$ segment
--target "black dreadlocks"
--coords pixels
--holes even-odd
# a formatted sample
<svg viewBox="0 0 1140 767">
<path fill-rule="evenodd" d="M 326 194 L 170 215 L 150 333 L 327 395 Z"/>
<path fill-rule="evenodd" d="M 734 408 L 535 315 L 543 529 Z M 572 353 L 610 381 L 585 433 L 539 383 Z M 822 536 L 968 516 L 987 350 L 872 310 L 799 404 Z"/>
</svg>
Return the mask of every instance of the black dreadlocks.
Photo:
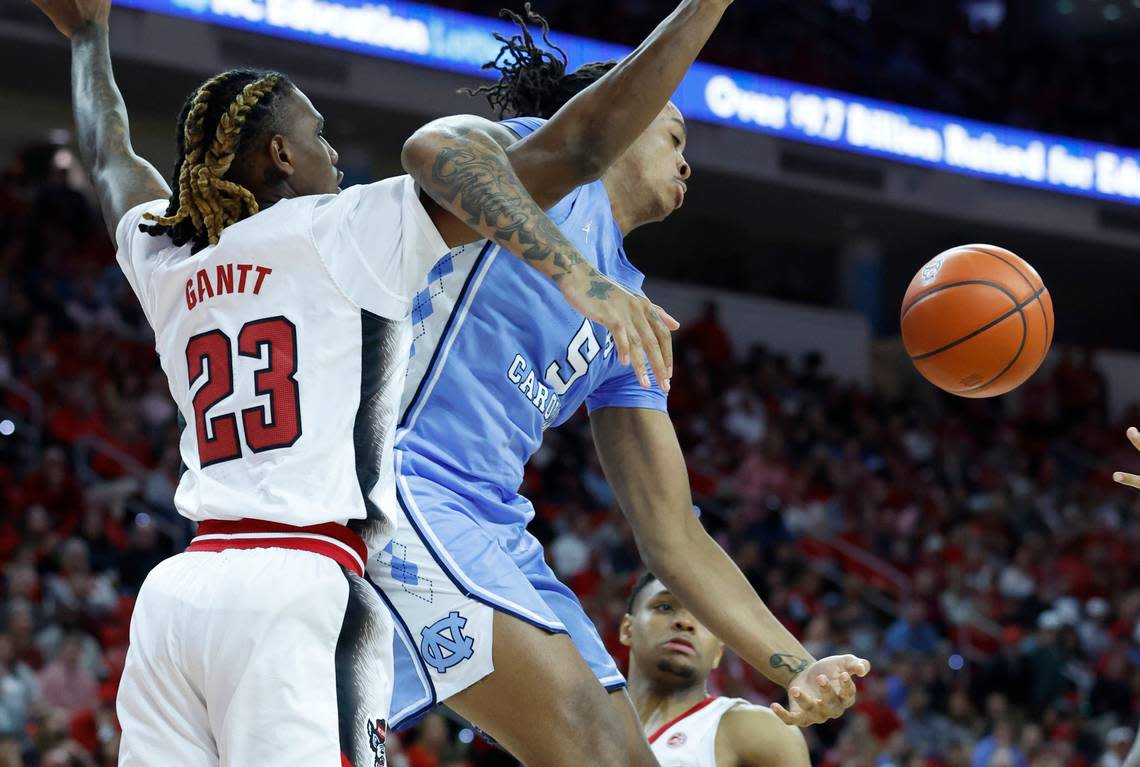
<svg viewBox="0 0 1140 767">
<path fill-rule="evenodd" d="M 527 18 L 507 9 L 501 9 L 500 16 L 511 19 L 518 25 L 520 33 L 508 38 L 495 32 L 494 38 L 504 44 L 495 59 L 483 65 L 482 69 L 497 69 L 501 74 L 499 82 L 493 85 L 467 90 L 468 95 L 486 95 L 489 103 L 501 119 L 520 116 L 549 118 L 573 97 L 599 79 L 616 65 L 616 61 L 588 63 L 568 75 L 566 71 L 567 57 L 564 51 L 549 40 L 550 27 L 545 18 L 533 11 L 529 1 L 523 7 Z M 541 26 L 543 42 L 557 54 L 537 46 L 527 24 L 528 20 Z"/>
</svg>

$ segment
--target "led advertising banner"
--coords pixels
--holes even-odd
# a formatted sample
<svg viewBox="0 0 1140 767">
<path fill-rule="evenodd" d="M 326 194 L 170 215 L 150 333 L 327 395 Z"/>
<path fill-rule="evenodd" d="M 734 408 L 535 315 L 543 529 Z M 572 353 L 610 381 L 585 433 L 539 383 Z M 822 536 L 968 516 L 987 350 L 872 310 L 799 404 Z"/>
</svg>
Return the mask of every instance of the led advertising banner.
<svg viewBox="0 0 1140 767">
<path fill-rule="evenodd" d="M 1140 151 L 973 121 L 698 62 L 682 83 L 674 99 L 688 119 L 729 126 L 946 171 L 1059 192 L 1140 205 Z M 357 0 L 116 0 L 118 5 L 477 76 L 491 75 L 480 66 L 496 56 L 500 46 L 491 33 L 514 34 L 515 27 L 507 22 L 409 2 L 368 3 Z M 571 69 L 585 62 L 621 58 L 628 48 L 559 33 L 553 39 L 567 52 Z"/>
</svg>

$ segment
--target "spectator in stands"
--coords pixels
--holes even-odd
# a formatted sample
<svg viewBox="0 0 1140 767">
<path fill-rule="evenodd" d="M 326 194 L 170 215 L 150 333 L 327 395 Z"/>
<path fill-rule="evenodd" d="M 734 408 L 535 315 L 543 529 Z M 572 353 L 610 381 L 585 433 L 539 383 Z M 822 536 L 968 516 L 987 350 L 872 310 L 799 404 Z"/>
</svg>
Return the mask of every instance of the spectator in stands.
<svg viewBox="0 0 1140 767">
<path fill-rule="evenodd" d="M 445 755 L 448 750 L 448 731 L 446 722 L 440 714 L 434 712 L 426 715 L 418 727 L 418 737 L 406 750 L 406 754 L 410 767 L 446 767 L 443 762 Z"/>
<path fill-rule="evenodd" d="M 23 732 L 33 707 L 40 699 L 39 685 L 35 673 L 23 662 L 14 656 L 12 644 L 8 636 L 0 633 L 0 736 L 6 736 Z"/>
<path fill-rule="evenodd" d="M 1097 763 L 1097 767 L 1126 767 L 1126 760 L 1134 740 L 1134 731 L 1127 727 L 1113 727 L 1105 736 L 1105 750 L 1103 755 Z"/>
<path fill-rule="evenodd" d="M 83 637 L 76 632 L 64 636 L 56 658 L 42 669 L 38 678 L 42 700 L 45 704 L 72 712 L 92 706 L 96 701 L 98 683 L 95 677 L 82 663 Z"/>
<path fill-rule="evenodd" d="M 1029 767 L 1029 763 L 1024 753 L 1016 743 L 1016 733 L 1012 724 L 1007 720 L 1002 719 L 996 722 L 991 733 L 980 741 L 974 750 L 970 767 Z"/>
<path fill-rule="evenodd" d="M 915 600 L 907 603 L 901 616 L 888 628 L 885 637 L 885 648 L 892 653 L 914 652 L 923 655 L 931 655 L 937 647 L 938 635 L 933 625 L 927 619 L 927 608 L 922 602 Z"/>
<path fill-rule="evenodd" d="M 733 351 L 731 341 L 719 318 L 719 307 L 715 302 L 709 301 L 705 304 L 699 319 L 694 322 L 687 323 L 681 338 L 697 352 L 700 362 L 711 374 L 720 376 L 728 373 L 733 363 Z"/>
<path fill-rule="evenodd" d="M 760 349 L 734 360 L 731 329 L 707 309 L 701 333 L 678 339 L 671 409 L 703 520 L 780 617 L 803 633 L 814 653 L 844 646 L 877 661 L 862 709 L 809 736 L 815 763 L 833 766 L 963 767 L 999 763 L 1085 767 L 1118 759 L 1125 746 L 1105 735 L 1115 727 L 1134 728 L 1140 707 L 1140 526 L 1134 494 L 1109 488 L 1095 458 L 1109 454 L 1119 432 L 1103 410 L 1103 382 L 1085 355 L 1073 355 L 1070 369 L 1038 375 L 1018 394 L 991 403 L 865 390 L 830 378 L 821 360 L 790 361 Z M 91 212 L 71 195 L 43 192 L 31 160 L 0 183 L 0 349 L 12 383 L 43 398 L 43 419 L 15 389 L 0 388 L 0 418 L 15 414 L 21 429 L 0 443 L 0 649 L 0 763 L 113 766 L 117 732 L 108 703 L 119 675 L 133 597 L 152 566 L 185 545 L 191 531 L 171 513 L 171 491 L 179 470 L 178 433 L 168 399 L 149 346 L 138 343 L 146 320 L 122 310 L 122 275 L 104 271 L 109 247 L 98 228 L 76 222 Z M 619 658 L 615 632 L 628 582 L 639 566 L 636 547 L 598 470 L 586 420 L 573 418 L 541 450 L 525 473 L 538 512 L 534 524 Z M 436 715 L 407 737 L 408 753 L 401 757 L 398 734 L 390 736 L 392 767 L 448 766 L 465 759 L 474 767 L 505 767 L 510 763 L 479 739 L 468 750 Z M 765 701 L 777 693 L 728 656 L 712 680 L 713 690 Z M 87 444 L 116 444 L 134 460 L 100 458 Z M 52 233 L 47 210 L 64 220 L 63 233 Z M 1073 429 L 1054 415 L 1059 407 L 1072 416 Z M 921 4 L 897 3 L 908 19 Z M 124 322 L 100 321 L 111 310 Z M 81 334 L 73 320 L 91 321 Z"/>
<path fill-rule="evenodd" d="M 116 602 L 116 595 L 109 580 L 105 577 L 91 572 L 88 544 L 84 539 L 71 538 L 61 546 L 59 573 L 48 577 L 45 592 L 45 609 L 48 617 L 56 617 L 64 613 L 76 613 L 81 620 L 97 621 L 112 610 Z"/>
</svg>

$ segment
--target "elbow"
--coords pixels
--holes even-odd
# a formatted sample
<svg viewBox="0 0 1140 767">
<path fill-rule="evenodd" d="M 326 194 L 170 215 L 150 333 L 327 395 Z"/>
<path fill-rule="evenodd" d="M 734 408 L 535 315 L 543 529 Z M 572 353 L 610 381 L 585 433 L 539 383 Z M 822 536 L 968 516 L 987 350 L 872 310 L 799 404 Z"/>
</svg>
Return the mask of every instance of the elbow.
<svg viewBox="0 0 1140 767">
<path fill-rule="evenodd" d="M 427 128 L 419 130 L 406 140 L 401 151 L 401 163 L 405 172 L 412 176 L 417 182 L 422 182 L 427 176 L 442 148 L 444 139 L 440 130 Z"/>
<path fill-rule="evenodd" d="M 404 142 L 401 154 L 401 160 L 404 170 L 426 188 L 427 184 L 437 178 L 448 175 L 460 165 L 475 160 L 486 162 L 492 157 L 505 158 L 505 154 L 500 144 L 483 130 L 444 120 L 439 120 L 418 130 Z"/>
<path fill-rule="evenodd" d="M 673 548 L 663 548 L 652 549 L 647 547 L 642 554 L 642 559 L 647 569 L 662 583 L 671 590 L 679 594 L 689 593 L 690 589 L 685 588 L 691 574 L 687 568 L 691 568 L 692 562 L 679 547 Z"/>
</svg>

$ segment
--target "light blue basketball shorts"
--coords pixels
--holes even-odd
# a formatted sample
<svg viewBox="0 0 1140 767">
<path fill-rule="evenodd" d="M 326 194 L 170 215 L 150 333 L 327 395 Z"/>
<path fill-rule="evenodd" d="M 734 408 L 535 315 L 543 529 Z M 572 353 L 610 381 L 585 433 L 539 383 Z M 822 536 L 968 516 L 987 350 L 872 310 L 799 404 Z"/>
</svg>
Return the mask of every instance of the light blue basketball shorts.
<svg viewBox="0 0 1140 767">
<path fill-rule="evenodd" d="M 391 541 L 368 561 L 368 576 L 395 615 L 394 649 L 395 673 L 390 723 L 394 728 L 406 727 L 437 705 L 492 673 L 492 611 L 500 610 L 552 633 L 567 633 L 602 685 L 612 691 L 626 684 L 597 631 L 574 594 L 560 582 L 545 561 L 541 544 L 521 524 L 494 524 L 480 510 L 481 501 L 467 497 L 424 477 L 397 475 L 396 533 Z M 520 495 L 516 502 L 528 504 Z"/>
</svg>

